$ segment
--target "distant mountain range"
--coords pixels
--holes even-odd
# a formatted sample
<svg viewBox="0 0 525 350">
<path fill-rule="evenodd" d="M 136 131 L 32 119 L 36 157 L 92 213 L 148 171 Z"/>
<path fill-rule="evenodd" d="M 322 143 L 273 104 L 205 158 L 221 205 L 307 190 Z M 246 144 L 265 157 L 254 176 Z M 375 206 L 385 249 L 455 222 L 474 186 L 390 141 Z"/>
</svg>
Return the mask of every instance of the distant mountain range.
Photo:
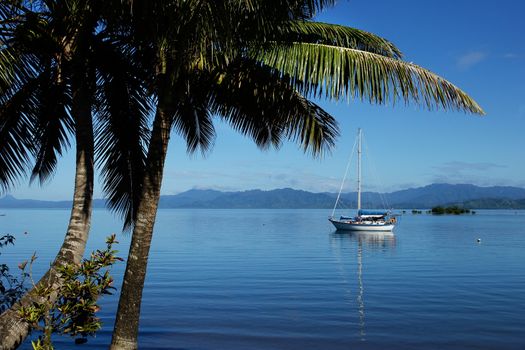
<svg viewBox="0 0 525 350">
<path fill-rule="evenodd" d="M 364 192 L 362 197 L 363 207 L 376 208 L 429 208 L 439 205 L 458 205 L 473 209 L 525 209 L 525 189 L 516 187 L 505 187 L 501 186 L 483 187 L 467 184 L 432 184 L 427 186 L 386 193 L 382 195 L 374 192 Z M 194 208 L 217 209 L 266 208 L 274 209 L 291 208 L 333 208 L 337 194 L 333 193 L 315 193 L 299 190 L 286 188 L 266 191 L 260 190 L 255 190 L 232 192 L 225 192 L 213 190 L 191 190 L 175 195 L 160 196 L 160 208 Z M 0 198 L 0 208 L 67 208 L 71 206 L 71 201 L 48 201 L 25 199 L 17 199 L 11 196 Z M 356 208 L 356 192 L 341 194 L 341 201 L 344 207 Z M 97 198 L 94 202 L 94 207 L 102 209 L 105 205 L 105 201 Z"/>
</svg>

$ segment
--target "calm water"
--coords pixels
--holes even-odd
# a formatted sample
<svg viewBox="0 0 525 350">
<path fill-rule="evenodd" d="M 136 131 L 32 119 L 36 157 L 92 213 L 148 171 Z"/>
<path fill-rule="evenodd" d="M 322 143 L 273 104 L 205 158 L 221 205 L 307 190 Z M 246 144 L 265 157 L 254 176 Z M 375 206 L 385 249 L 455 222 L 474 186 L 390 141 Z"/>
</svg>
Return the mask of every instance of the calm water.
<svg viewBox="0 0 525 350">
<path fill-rule="evenodd" d="M 327 220 L 328 210 L 160 210 L 153 242 L 141 316 L 140 346 L 144 349 L 473 349 L 525 349 L 525 211 L 480 211 L 474 216 L 452 216 L 404 215 L 393 236 L 366 237 L 335 233 Z M 34 274 L 40 275 L 52 259 L 62 241 L 69 214 L 69 210 L 0 210 L 7 215 L 0 218 L 0 232 L 16 234 L 16 247 L 5 248 L 0 258 L 14 264 L 27 258 L 36 250 L 39 259 Z M 104 246 L 104 236 L 119 231 L 120 224 L 111 214 L 99 209 L 95 214 L 88 250 Z M 96 337 L 80 347 L 88 349 L 104 348 L 109 342 L 118 296 L 103 298 L 101 315 L 105 326 Z M 130 236 L 120 235 L 121 256 L 126 256 Z M 56 344 L 58 349 L 72 347 L 70 338 L 59 338 Z M 124 266 L 122 262 L 113 272 L 119 287 Z"/>
</svg>

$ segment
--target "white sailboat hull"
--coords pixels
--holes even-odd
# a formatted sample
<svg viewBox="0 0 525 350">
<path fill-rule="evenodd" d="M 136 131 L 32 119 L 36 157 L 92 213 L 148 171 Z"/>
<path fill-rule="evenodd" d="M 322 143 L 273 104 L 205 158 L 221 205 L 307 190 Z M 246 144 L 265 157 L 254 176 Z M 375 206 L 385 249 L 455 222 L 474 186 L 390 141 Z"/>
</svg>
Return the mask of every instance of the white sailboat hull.
<svg viewBox="0 0 525 350">
<path fill-rule="evenodd" d="M 338 220 L 331 218 L 328 220 L 334 225 L 337 230 L 349 231 L 372 232 L 390 232 L 394 230 L 395 225 L 391 223 L 377 223 L 358 222 L 346 220 Z"/>
</svg>

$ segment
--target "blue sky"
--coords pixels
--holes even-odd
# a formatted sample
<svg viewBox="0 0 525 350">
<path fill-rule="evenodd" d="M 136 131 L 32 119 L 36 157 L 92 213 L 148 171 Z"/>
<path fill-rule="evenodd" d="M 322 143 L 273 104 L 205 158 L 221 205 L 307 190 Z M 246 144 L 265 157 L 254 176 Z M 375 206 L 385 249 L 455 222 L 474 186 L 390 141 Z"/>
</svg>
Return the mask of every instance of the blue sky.
<svg viewBox="0 0 525 350">
<path fill-rule="evenodd" d="M 425 185 L 435 182 L 468 183 L 484 186 L 498 185 L 525 186 L 525 27 L 522 16 L 525 11 L 525 2 L 518 0 L 482 1 L 468 0 L 447 0 L 437 1 L 399 0 L 355 1 L 344 1 L 319 16 L 319 21 L 342 24 L 373 32 L 394 42 L 405 54 L 405 60 L 427 68 L 444 77 L 470 94 L 485 110 L 488 115 L 481 117 L 453 112 L 427 111 L 415 105 L 375 106 L 355 101 L 350 103 L 319 101 L 320 105 L 336 117 L 340 124 L 341 135 L 333 152 L 321 159 L 313 159 L 300 151 L 295 143 L 285 143 L 280 150 L 259 151 L 250 140 L 230 130 L 227 125 L 217 124 L 217 136 L 213 150 L 203 158 L 200 154 L 187 156 L 184 144 L 178 136 L 173 136 L 167 161 L 162 194 L 174 194 L 193 188 L 210 188 L 224 190 L 269 189 L 289 187 L 317 192 L 337 191 L 353 144 L 357 128 L 363 128 L 377 180 L 367 184 L 369 190 L 390 191 Z M 55 178 L 44 187 L 22 183 L 12 194 L 19 198 L 71 199 L 74 170 L 74 155 L 71 151 L 62 160 Z M 97 179 L 96 197 L 102 197 Z"/>
</svg>

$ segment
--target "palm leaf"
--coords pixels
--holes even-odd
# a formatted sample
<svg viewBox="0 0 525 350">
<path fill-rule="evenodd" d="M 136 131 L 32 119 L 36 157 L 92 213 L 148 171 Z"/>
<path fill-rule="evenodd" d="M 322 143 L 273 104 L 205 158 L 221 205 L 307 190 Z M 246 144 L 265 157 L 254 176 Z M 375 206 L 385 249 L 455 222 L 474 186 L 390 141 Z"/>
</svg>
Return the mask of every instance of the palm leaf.
<svg viewBox="0 0 525 350">
<path fill-rule="evenodd" d="M 133 74 L 133 68 L 125 51 L 120 52 L 108 43 L 98 43 L 97 50 L 97 64 L 99 68 L 99 83 L 98 100 L 103 102 L 99 105 L 96 115 L 97 121 L 95 130 L 96 140 L 95 153 L 103 181 L 103 189 L 107 198 L 108 206 L 123 217 L 125 230 L 130 229 L 135 220 L 135 216 L 141 197 L 141 190 L 146 154 L 146 147 L 149 138 L 148 127 L 149 114 L 151 110 L 151 101 L 141 79 Z"/>
<path fill-rule="evenodd" d="M 0 94 L 4 94 L 11 86 L 15 77 L 14 69 L 15 59 L 12 53 L 12 50 L 8 48 L 0 49 Z"/>
<path fill-rule="evenodd" d="M 276 2 L 261 0 L 259 0 L 266 3 L 267 5 L 275 8 L 275 12 L 282 13 L 288 13 L 292 19 L 311 19 L 324 9 L 330 7 L 334 6 L 336 2 L 335 0 L 288 0 Z"/>
<path fill-rule="evenodd" d="M 28 80 L 37 76 L 43 70 L 37 57 L 19 52 L 17 48 L 12 46 L 12 42 L 4 46 L 4 48 L 0 49 L 0 99 L 8 99 L 13 93 L 21 88 Z"/>
<path fill-rule="evenodd" d="M 277 43 L 263 52 L 255 49 L 251 54 L 254 58 L 267 65 L 292 78 L 293 85 L 300 91 L 308 96 L 322 97 L 338 100 L 345 97 L 348 99 L 356 97 L 378 104 L 395 103 L 400 100 L 421 104 L 429 109 L 438 108 L 457 110 L 480 114 L 485 114 L 480 106 L 464 92 L 448 81 L 429 71 L 416 65 L 369 52 L 323 44 L 301 43 L 295 43 L 281 45 Z"/>
<path fill-rule="evenodd" d="M 172 128 L 186 141 L 188 153 L 193 153 L 199 149 L 204 154 L 211 149 L 215 135 L 215 130 L 209 108 L 210 102 L 210 92 L 209 88 L 211 83 L 209 75 L 205 72 L 196 69 L 187 73 L 184 78 L 179 80 L 179 84 L 174 87 L 176 100 L 173 106 L 173 117 Z"/>
<path fill-rule="evenodd" d="M 25 113 L 25 117 L 33 122 L 31 130 L 33 140 L 30 149 L 35 163 L 32 171 L 31 182 L 38 178 L 42 185 L 52 174 L 56 168 L 57 158 L 69 144 L 68 138 L 72 128 L 72 120 L 65 107 L 70 103 L 66 88 L 66 83 L 59 73 L 65 67 L 57 67 L 55 61 L 56 53 L 60 46 L 49 31 L 47 27 L 48 23 L 42 19 L 41 14 L 34 13 L 25 8 L 19 6 L 13 2 L 12 8 L 21 20 L 10 32 L 2 37 L 3 47 L 0 52 L 0 93 L 4 96 L 3 101 L 7 103 L 19 91 L 23 91 L 30 87 L 31 91 L 31 106 L 22 111 L 18 111 L 20 118 L 24 117 L 19 113 Z"/>
<path fill-rule="evenodd" d="M 0 4 L 0 38 L 10 33 L 15 25 L 19 23 L 21 16 L 25 11 L 25 7 L 18 5 L 19 1 L 9 0 L 3 0 Z"/>
<path fill-rule="evenodd" d="M 353 49 L 370 52 L 393 58 L 401 58 L 403 53 L 392 43 L 387 40 L 376 35 L 365 31 L 345 26 L 318 22 L 294 20 L 285 23 L 280 27 L 280 31 L 276 31 L 275 41 L 282 43 L 296 43 L 294 42 L 321 44 Z"/>
<path fill-rule="evenodd" d="M 16 185 L 20 178 L 25 175 L 31 163 L 32 158 L 33 140 L 34 112 L 37 108 L 38 101 L 35 99 L 34 92 L 37 88 L 39 83 L 37 78 L 33 78 L 26 83 L 25 86 L 6 98 L 6 96 L 2 96 L 0 103 L 0 190 L 4 192 L 8 191 L 12 186 Z"/>
<path fill-rule="evenodd" d="M 45 78 L 40 80 L 37 92 L 38 103 L 37 108 L 34 112 L 34 120 L 36 120 L 34 140 L 34 147 L 33 154 L 35 161 L 31 176 L 31 182 L 38 178 L 41 185 L 45 183 L 55 171 L 58 159 L 70 145 L 68 138 L 72 135 L 74 127 L 72 118 L 66 107 L 71 105 L 71 99 L 64 82 L 59 80 L 56 69 L 51 69 L 51 72 L 41 74 Z"/>
<path fill-rule="evenodd" d="M 338 132 L 336 120 L 318 106 L 301 96 L 289 83 L 286 78 L 280 77 L 278 73 L 268 67 L 262 66 L 253 61 L 244 61 L 231 66 L 228 71 L 221 75 L 219 80 L 215 87 L 212 109 L 228 122 L 236 130 L 252 138 L 258 146 L 264 149 L 271 146 L 278 147 L 285 138 L 297 141 L 305 151 L 309 151 L 314 155 L 319 155 L 333 147 Z"/>
</svg>

